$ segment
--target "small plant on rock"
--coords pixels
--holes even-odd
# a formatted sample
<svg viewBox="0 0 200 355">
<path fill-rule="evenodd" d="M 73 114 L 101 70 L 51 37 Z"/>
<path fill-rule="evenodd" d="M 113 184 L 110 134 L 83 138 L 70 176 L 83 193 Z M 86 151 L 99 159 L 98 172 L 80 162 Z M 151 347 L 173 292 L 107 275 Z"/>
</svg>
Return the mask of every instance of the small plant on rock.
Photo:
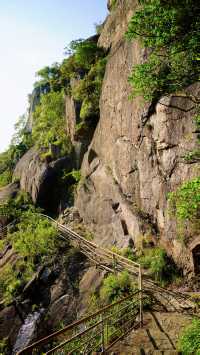
<svg viewBox="0 0 200 355">
<path fill-rule="evenodd" d="M 192 324 L 185 328 L 181 336 L 180 337 L 178 344 L 178 347 L 182 354 L 185 355 L 193 354 L 200 355 L 200 319 L 194 319 L 192 323 Z"/>
</svg>

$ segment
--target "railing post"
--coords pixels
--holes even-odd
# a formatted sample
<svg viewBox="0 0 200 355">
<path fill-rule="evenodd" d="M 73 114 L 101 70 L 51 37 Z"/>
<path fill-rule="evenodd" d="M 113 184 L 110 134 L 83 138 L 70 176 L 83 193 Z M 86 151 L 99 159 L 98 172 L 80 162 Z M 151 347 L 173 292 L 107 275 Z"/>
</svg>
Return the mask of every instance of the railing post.
<svg viewBox="0 0 200 355">
<path fill-rule="evenodd" d="M 100 317 L 101 323 L 101 351 L 104 355 L 105 351 L 105 343 L 104 328 L 104 319 L 103 314 L 102 312 Z"/>
<path fill-rule="evenodd" d="M 139 309 L 140 317 L 140 327 L 144 326 L 143 325 L 143 301 L 142 286 L 142 275 L 141 264 L 139 267 L 139 281 L 138 279 L 139 283 L 139 299 L 140 311 Z"/>
<path fill-rule="evenodd" d="M 116 271 L 117 261 L 115 256 L 113 253 L 113 265 L 115 275 L 116 273 L 117 269 Z"/>
</svg>

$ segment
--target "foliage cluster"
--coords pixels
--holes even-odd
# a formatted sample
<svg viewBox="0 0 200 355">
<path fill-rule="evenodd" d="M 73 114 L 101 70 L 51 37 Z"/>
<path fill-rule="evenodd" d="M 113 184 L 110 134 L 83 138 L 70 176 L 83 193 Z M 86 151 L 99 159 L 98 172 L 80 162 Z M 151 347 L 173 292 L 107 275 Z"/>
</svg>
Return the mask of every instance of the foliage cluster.
<svg viewBox="0 0 200 355">
<path fill-rule="evenodd" d="M 73 169 L 72 171 L 65 173 L 64 171 L 63 178 L 64 180 L 69 177 L 72 177 L 74 179 L 75 183 L 79 183 L 81 179 L 81 170 L 77 170 Z"/>
<path fill-rule="evenodd" d="M 22 214 L 19 222 L 16 226 L 16 231 L 8 235 L 8 239 L 11 243 L 15 251 L 17 251 L 20 255 L 24 257 L 28 257 L 29 263 L 35 264 L 43 261 L 48 254 L 48 257 L 54 254 L 56 247 L 56 241 L 57 231 L 50 222 L 46 219 L 40 216 L 41 215 L 30 210 L 27 210 Z"/>
<path fill-rule="evenodd" d="M 65 118 L 65 108 L 64 95 L 71 92 L 72 79 L 80 83 L 76 87 L 74 96 L 81 104 L 81 111 L 80 115 L 82 120 L 98 116 L 99 110 L 99 101 L 102 82 L 105 69 L 105 52 L 96 45 L 97 37 L 86 40 L 82 40 L 72 41 L 67 51 L 68 57 L 61 64 L 55 63 L 51 66 L 47 66 L 37 72 L 38 80 L 35 85 L 41 93 L 39 101 L 34 109 L 32 127 L 32 131 L 28 127 L 26 114 L 20 117 L 15 127 L 15 133 L 9 148 L 6 152 L 0 154 L 0 187 L 4 186 L 12 181 L 12 172 L 17 162 L 21 157 L 31 146 L 36 145 L 41 154 L 41 158 L 48 161 L 70 153 L 71 147 L 69 140 L 67 136 Z M 81 126 L 87 129 L 87 124 L 82 121 Z"/>
<path fill-rule="evenodd" d="M 28 118 L 24 115 L 20 117 L 15 126 L 15 133 L 8 149 L 4 152 L 0 154 L 0 187 L 6 186 L 8 184 L 12 181 L 12 176 L 13 170 L 16 164 L 22 156 L 29 149 L 32 144 L 32 140 L 31 135 L 28 131 L 26 125 L 27 119 Z"/>
<path fill-rule="evenodd" d="M 14 224 L 7 237 L 6 242 L 11 244 L 14 252 L 18 254 L 17 260 L 12 266 L 9 264 L 3 269 L 0 284 L 0 299 L 3 299 L 7 303 L 11 302 L 13 298 L 17 296 L 36 271 L 38 266 L 45 262 L 50 261 L 58 249 L 59 245 L 57 237 L 57 232 L 50 222 L 42 217 L 34 208 L 29 206 L 25 211 L 21 211 L 20 217 L 18 211 L 18 222 Z"/>
<path fill-rule="evenodd" d="M 158 247 L 154 247 L 154 248 L 145 249 L 144 251 L 144 255 L 140 256 L 138 260 L 141 264 L 143 266 L 146 268 L 148 268 L 155 280 L 160 281 L 162 280 L 163 276 L 166 266 L 166 253 L 164 249 Z"/>
<path fill-rule="evenodd" d="M 112 302 L 120 298 L 120 297 L 124 297 L 133 291 L 133 284 L 131 280 L 130 276 L 127 271 L 123 271 L 123 272 L 116 274 L 117 275 L 112 274 L 108 276 L 104 279 L 103 284 L 100 290 L 100 299 L 103 301 Z"/>
<path fill-rule="evenodd" d="M 99 101 L 101 90 L 102 82 L 105 70 L 106 60 L 105 58 L 98 60 L 91 68 L 81 81 L 73 88 L 72 93 L 73 97 L 78 101 L 82 102 L 80 114 L 80 118 L 84 121 L 90 117 L 95 117 L 99 115 Z"/>
<path fill-rule="evenodd" d="M 83 181 L 83 177 L 81 175 L 81 170 L 77 170 L 73 169 L 73 170 L 69 172 L 64 169 L 62 173 L 62 182 L 65 187 L 65 191 L 67 188 L 67 193 L 68 203 L 74 204 L 74 197 L 76 192 L 81 185 Z"/>
<path fill-rule="evenodd" d="M 39 209 L 37 209 L 31 204 L 31 200 L 30 196 L 26 193 L 22 191 L 19 191 L 15 197 L 16 198 L 11 198 L 6 201 L 0 205 L 0 216 L 5 217 L 9 220 L 11 221 L 16 219 L 20 217 L 22 213 L 28 210 L 30 210 L 33 212 L 39 212 Z"/>
<path fill-rule="evenodd" d="M 200 320 L 198 319 L 194 319 L 192 323 L 192 324 L 185 328 L 181 336 L 180 337 L 178 345 L 179 349 L 183 355 L 194 354 L 199 355 L 200 353 Z"/>
<path fill-rule="evenodd" d="M 46 154 L 45 157 L 49 154 L 50 157 L 54 155 L 56 151 L 56 146 L 59 151 L 59 156 L 63 156 L 70 151 L 70 146 L 65 127 L 64 106 L 64 96 L 62 91 L 60 92 L 53 91 L 46 94 L 47 95 L 42 95 L 40 103 L 36 108 L 33 117 L 34 117 L 34 121 L 32 134 L 33 140 L 38 148 Z"/>
<path fill-rule="evenodd" d="M 194 82 L 198 81 L 200 72 L 199 64 L 200 42 L 200 33 L 199 31 L 200 21 L 199 17 L 200 9 L 198 0 L 172 0 L 168 1 L 162 0 L 141 0 L 139 9 L 135 13 L 130 22 L 126 36 L 128 40 L 140 38 L 143 44 L 148 50 L 147 58 L 144 63 L 135 66 L 129 80 L 133 87 L 133 95 L 143 95 L 145 100 L 157 99 L 164 94 L 168 94 L 179 91 L 183 89 Z"/>
<path fill-rule="evenodd" d="M 86 119 L 99 116 L 99 101 L 103 77 L 104 76 L 106 60 L 104 51 L 97 46 L 96 38 L 92 38 L 85 41 L 81 39 L 71 42 L 68 48 L 66 48 L 66 53 L 69 57 L 63 60 L 60 66 L 58 64 L 54 64 L 52 68 L 47 67 L 37 72 L 40 79 L 37 83 L 38 85 L 46 83 L 53 91 L 60 92 L 64 90 L 65 93 L 71 93 L 74 98 L 81 103 L 81 107 L 80 116 L 82 121 L 77 127 L 77 131 L 81 128 L 87 129 Z"/>
<path fill-rule="evenodd" d="M 182 184 L 176 191 L 169 194 L 169 200 L 171 212 L 176 216 L 181 233 L 183 233 L 189 226 L 193 230 L 199 230 L 200 226 L 199 217 L 200 219 L 200 178 L 198 178 L 188 181 Z"/>
<path fill-rule="evenodd" d="M 7 217 L 8 220 L 13 222 L 8 231 L 7 237 L 0 245 L 1 250 L 3 250 L 6 244 L 12 245 L 13 251 L 17 253 L 18 257 L 12 267 L 10 264 L 5 267 L 2 272 L 0 284 L 0 298 L 5 300 L 6 302 L 10 302 L 23 288 L 26 283 L 33 275 L 39 265 L 48 261 L 54 256 L 59 247 L 56 230 L 49 221 L 41 216 L 41 210 L 32 205 L 30 197 L 24 192 L 19 192 L 16 196 L 0 206 L 0 215 Z"/>
<path fill-rule="evenodd" d="M 123 256 L 124 257 L 128 258 L 129 260 L 136 261 L 137 257 L 133 250 L 133 248 L 129 247 L 128 247 L 121 249 L 120 249 L 115 246 L 114 245 L 111 249 L 111 251 L 115 253 Z"/>
<path fill-rule="evenodd" d="M 181 280 L 181 276 L 180 272 L 176 267 L 172 260 L 169 259 L 167 255 L 165 250 L 159 247 L 152 247 L 150 243 L 151 238 L 149 235 L 141 236 L 141 245 L 137 245 L 137 250 L 135 251 L 130 247 L 119 249 L 115 246 L 110 249 L 115 253 L 123 256 L 131 260 L 139 263 L 146 269 L 148 269 L 152 277 L 161 284 L 165 285 L 170 282 L 177 282 Z"/>
</svg>

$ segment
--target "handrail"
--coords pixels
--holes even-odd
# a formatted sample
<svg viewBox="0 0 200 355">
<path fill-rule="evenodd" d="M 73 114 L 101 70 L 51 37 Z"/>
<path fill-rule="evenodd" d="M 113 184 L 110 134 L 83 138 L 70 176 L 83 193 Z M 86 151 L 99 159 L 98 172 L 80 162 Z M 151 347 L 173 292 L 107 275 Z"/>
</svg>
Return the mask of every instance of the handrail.
<svg viewBox="0 0 200 355">
<path fill-rule="evenodd" d="M 69 236 L 73 236 L 77 239 L 75 240 L 80 240 L 85 245 L 91 246 L 92 247 L 103 253 L 108 257 L 113 257 L 113 255 L 116 259 L 120 260 L 120 263 L 124 263 L 129 272 L 137 276 L 139 272 L 142 272 L 142 278 L 145 279 L 145 290 L 150 291 L 156 291 L 161 293 L 163 292 L 168 295 L 177 298 L 188 300 L 188 296 L 182 293 L 173 291 L 160 287 L 157 282 L 151 280 L 151 279 L 145 271 L 146 270 L 142 269 L 141 264 L 137 263 L 118 254 L 99 246 L 92 242 L 87 240 L 83 237 L 82 237 L 67 227 L 61 224 L 55 220 L 51 217 L 41 213 L 40 215 L 48 219 L 53 222 L 53 224 L 60 228 L 59 229 L 59 230 L 63 230 L 68 233 Z M 138 266 L 138 273 L 134 272 L 136 266 L 137 268 Z M 131 266 L 133 269 L 129 270 Z"/>
<path fill-rule="evenodd" d="M 39 214 L 52 222 L 57 228 L 63 236 L 66 236 L 72 239 L 72 241 L 78 242 L 78 246 L 83 253 L 91 259 L 91 252 L 94 256 L 94 254 L 102 260 L 96 261 L 97 265 L 100 265 L 106 269 L 106 270 L 113 271 L 112 269 L 117 270 L 121 270 L 121 268 L 125 268 L 131 273 L 138 276 L 139 287 L 137 288 L 140 289 L 133 294 L 124 298 L 117 302 L 113 304 L 106 306 L 93 314 L 83 318 L 64 328 L 44 338 L 39 340 L 17 353 L 17 355 L 24 354 L 28 354 L 28 351 L 30 351 L 38 346 L 43 345 L 47 343 L 52 339 L 69 331 L 84 323 L 93 319 L 97 316 L 102 314 L 116 305 L 119 305 L 126 300 L 130 299 L 135 295 L 139 295 L 138 304 L 139 307 L 140 325 L 142 325 L 143 317 L 143 312 L 142 305 L 143 307 L 142 297 L 143 299 L 142 291 L 151 292 L 155 298 L 161 295 L 166 302 L 171 305 L 170 303 L 175 304 L 184 298 L 182 294 L 167 290 L 160 287 L 154 282 L 148 278 L 145 278 L 145 287 L 143 291 L 142 284 L 142 274 L 141 265 L 126 258 L 118 254 L 99 246 L 92 242 L 87 240 L 65 226 L 56 221 L 52 218 L 43 214 Z M 53 349 L 48 351 L 46 354 L 50 354 L 67 344 L 73 339 L 77 339 L 77 335 L 70 340 L 67 340 L 57 346 Z M 109 262 L 117 261 L 117 266 L 115 269 L 115 265 L 111 265 L 111 269 L 104 265 L 106 258 L 108 258 Z M 84 335 L 87 332 L 82 332 L 78 335 Z M 98 325 L 104 324 L 102 322 L 98 322 Z M 171 296 L 174 299 L 167 298 Z M 127 312 L 127 317 L 129 316 L 129 312 Z M 130 319 L 126 322 L 129 323 Z M 138 268 L 136 273 L 136 267 Z M 93 327 L 89 329 L 87 330 L 93 329 Z"/>
<path fill-rule="evenodd" d="M 39 214 L 42 216 L 50 220 L 55 224 L 61 228 L 65 229 L 66 231 L 78 239 L 91 246 L 95 248 L 98 248 L 111 256 L 113 256 L 113 255 L 123 260 L 127 263 L 129 263 L 138 267 L 140 266 L 140 264 L 124 257 L 121 255 L 106 249 L 100 246 L 99 246 L 92 242 L 79 235 L 78 234 L 67 227 L 61 224 L 52 218 L 44 214 Z"/>
<path fill-rule="evenodd" d="M 47 344 L 49 341 L 61 335 L 83 323 L 85 323 L 93 319 L 97 316 L 102 314 L 116 306 L 120 305 L 124 302 L 133 299 L 133 297 L 139 295 L 141 291 L 137 290 L 129 295 L 113 303 L 103 307 L 99 310 L 93 313 L 88 316 L 84 317 L 77 321 L 47 336 L 37 341 L 23 349 L 18 352 L 17 355 L 25 354 L 37 347 L 43 345 Z"/>
</svg>

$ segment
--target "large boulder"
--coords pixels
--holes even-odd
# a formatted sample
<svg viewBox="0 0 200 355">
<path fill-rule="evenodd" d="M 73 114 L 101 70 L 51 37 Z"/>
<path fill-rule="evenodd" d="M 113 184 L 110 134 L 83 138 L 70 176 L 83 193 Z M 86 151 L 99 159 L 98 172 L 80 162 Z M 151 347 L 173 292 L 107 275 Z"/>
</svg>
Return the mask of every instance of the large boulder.
<svg viewBox="0 0 200 355">
<path fill-rule="evenodd" d="M 61 170 L 65 168 L 70 171 L 72 163 L 70 157 L 65 157 L 61 158 L 49 163 L 45 161 L 41 160 L 40 156 L 36 149 L 33 147 L 23 156 L 17 164 L 14 173 L 14 179 L 18 179 L 20 182 L 20 186 L 21 190 L 25 191 L 31 195 L 33 202 L 38 204 L 42 207 L 46 208 L 48 211 L 57 209 L 60 199 L 58 185 L 58 175 Z"/>
</svg>

